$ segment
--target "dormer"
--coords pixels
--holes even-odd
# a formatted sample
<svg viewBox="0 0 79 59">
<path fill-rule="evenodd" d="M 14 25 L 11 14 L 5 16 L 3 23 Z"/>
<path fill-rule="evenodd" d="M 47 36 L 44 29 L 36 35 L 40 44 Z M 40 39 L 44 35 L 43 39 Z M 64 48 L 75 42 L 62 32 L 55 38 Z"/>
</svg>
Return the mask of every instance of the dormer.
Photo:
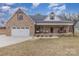
<svg viewBox="0 0 79 59">
<path fill-rule="evenodd" d="M 51 12 L 49 16 L 51 20 L 53 20 L 55 16 L 54 12 Z"/>
</svg>

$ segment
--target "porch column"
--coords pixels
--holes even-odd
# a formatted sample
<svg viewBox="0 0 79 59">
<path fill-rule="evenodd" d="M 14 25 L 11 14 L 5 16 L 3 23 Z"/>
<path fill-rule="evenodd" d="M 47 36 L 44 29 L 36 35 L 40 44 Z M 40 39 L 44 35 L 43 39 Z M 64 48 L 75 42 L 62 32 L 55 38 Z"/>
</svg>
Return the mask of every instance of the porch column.
<svg viewBox="0 0 79 59">
<path fill-rule="evenodd" d="M 70 28 L 70 26 L 67 26 L 66 29 L 66 33 L 68 33 Z"/>
<path fill-rule="evenodd" d="M 74 37 L 74 24 L 72 27 L 73 31 L 72 29 L 73 35 Z"/>
</svg>

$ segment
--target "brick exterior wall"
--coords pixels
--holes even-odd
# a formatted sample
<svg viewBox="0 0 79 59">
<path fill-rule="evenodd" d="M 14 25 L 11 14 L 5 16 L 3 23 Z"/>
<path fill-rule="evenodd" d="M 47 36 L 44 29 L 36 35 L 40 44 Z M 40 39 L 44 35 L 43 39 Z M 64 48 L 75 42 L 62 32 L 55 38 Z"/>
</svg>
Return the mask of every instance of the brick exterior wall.
<svg viewBox="0 0 79 59">
<path fill-rule="evenodd" d="M 6 29 L 0 29 L 0 35 L 6 34 Z"/>
<path fill-rule="evenodd" d="M 30 17 L 28 16 L 24 13 L 22 13 L 23 17 L 23 20 L 19 20 L 18 17 L 18 13 L 16 13 L 20 10 L 18 10 L 13 16 L 6 24 L 6 34 L 7 36 L 11 36 L 11 30 L 13 26 L 22 27 L 28 27 L 30 30 L 30 34 L 31 36 L 34 35 L 34 24 Z"/>
</svg>

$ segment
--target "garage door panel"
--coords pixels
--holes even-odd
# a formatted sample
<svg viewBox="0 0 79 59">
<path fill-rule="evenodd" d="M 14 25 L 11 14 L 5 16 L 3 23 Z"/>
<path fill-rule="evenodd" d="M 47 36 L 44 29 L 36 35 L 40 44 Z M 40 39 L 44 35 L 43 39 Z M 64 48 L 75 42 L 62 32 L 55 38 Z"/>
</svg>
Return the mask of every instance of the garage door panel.
<svg viewBox="0 0 79 59">
<path fill-rule="evenodd" d="M 30 34 L 29 29 L 12 29 L 11 32 L 12 36 L 29 36 Z"/>
</svg>

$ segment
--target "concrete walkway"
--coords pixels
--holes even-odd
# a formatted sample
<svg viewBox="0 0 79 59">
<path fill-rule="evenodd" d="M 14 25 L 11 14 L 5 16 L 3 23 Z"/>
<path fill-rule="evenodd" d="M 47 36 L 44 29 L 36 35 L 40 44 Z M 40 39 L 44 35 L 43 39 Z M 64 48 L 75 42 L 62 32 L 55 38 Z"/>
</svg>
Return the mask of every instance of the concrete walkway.
<svg viewBox="0 0 79 59">
<path fill-rule="evenodd" d="M 0 47 L 3 47 L 11 45 L 18 43 L 24 42 L 24 41 L 32 39 L 31 37 L 26 38 L 28 37 L 9 37 L 4 35 L 0 35 Z"/>
</svg>

